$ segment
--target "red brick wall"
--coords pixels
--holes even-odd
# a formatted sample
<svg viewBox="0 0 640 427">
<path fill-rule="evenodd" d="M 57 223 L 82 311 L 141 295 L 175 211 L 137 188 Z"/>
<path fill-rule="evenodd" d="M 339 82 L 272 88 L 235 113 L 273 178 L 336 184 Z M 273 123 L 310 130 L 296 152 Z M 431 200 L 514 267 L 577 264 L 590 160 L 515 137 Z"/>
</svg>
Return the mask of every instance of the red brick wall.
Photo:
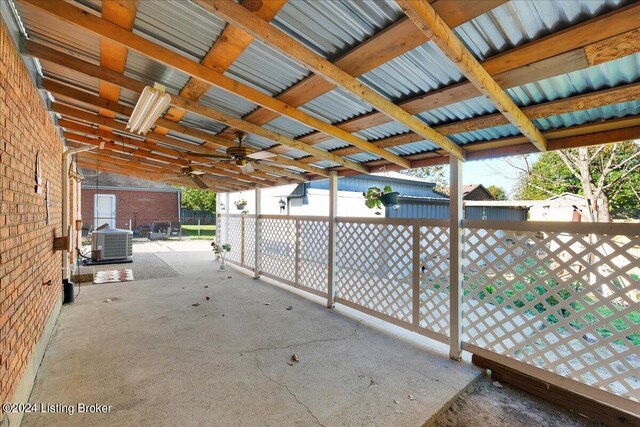
<svg viewBox="0 0 640 427">
<path fill-rule="evenodd" d="M 136 228 L 142 225 L 150 225 L 151 222 L 165 220 L 174 221 L 178 221 L 178 198 L 176 192 L 162 192 L 120 190 L 100 189 L 99 194 L 114 194 L 116 197 L 116 228 L 128 229 L 130 218 L 132 222 L 132 228 Z M 93 224 L 93 219 L 95 215 L 94 207 L 95 195 L 97 191 L 93 189 L 82 189 L 81 193 L 82 217 L 84 222 Z"/>
<path fill-rule="evenodd" d="M 61 252 L 53 252 L 53 236 L 61 236 L 62 226 L 61 163 L 63 147 L 52 122 L 20 56 L 11 41 L 4 25 L 0 20 L 0 264 L 0 403 L 10 400 L 30 358 L 35 344 L 42 334 L 46 321 L 62 291 L 61 276 Z M 34 192 L 36 153 L 39 153 L 43 183 L 49 182 L 50 225 L 46 224 L 45 189 L 41 195 Z M 43 285 L 50 280 L 51 286 Z"/>
</svg>

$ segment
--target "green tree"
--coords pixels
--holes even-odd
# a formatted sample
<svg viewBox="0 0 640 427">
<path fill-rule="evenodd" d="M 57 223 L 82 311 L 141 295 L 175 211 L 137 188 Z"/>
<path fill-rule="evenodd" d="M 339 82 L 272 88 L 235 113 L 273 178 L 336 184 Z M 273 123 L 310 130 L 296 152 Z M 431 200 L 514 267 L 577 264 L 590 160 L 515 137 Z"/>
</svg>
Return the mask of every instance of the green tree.
<svg viewBox="0 0 640 427">
<path fill-rule="evenodd" d="M 204 190 L 186 187 L 182 187 L 181 205 L 184 208 L 209 211 L 215 213 L 216 207 L 216 193 Z"/>
<path fill-rule="evenodd" d="M 490 185 L 492 186 L 487 187 L 487 190 L 493 195 L 496 200 L 508 200 L 507 194 L 505 190 L 501 187 L 494 185 Z"/>
<path fill-rule="evenodd" d="M 440 165 L 425 167 L 422 168 L 402 170 L 401 173 L 410 176 L 416 177 L 436 184 L 436 190 L 441 191 L 446 190 L 448 186 L 448 166 Z"/>
<path fill-rule="evenodd" d="M 520 168 L 522 172 L 517 187 L 518 197 L 525 199 L 542 199 L 565 192 L 583 195 L 590 202 L 589 215 L 599 222 L 609 222 L 612 216 L 619 218 L 638 218 L 640 212 L 640 146 L 637 142 L 626 141 L 617 143 L 591 147 L 585 147 L 544 153 L 531 164 L 525 159 L 525 166 Z"/>
</svg>

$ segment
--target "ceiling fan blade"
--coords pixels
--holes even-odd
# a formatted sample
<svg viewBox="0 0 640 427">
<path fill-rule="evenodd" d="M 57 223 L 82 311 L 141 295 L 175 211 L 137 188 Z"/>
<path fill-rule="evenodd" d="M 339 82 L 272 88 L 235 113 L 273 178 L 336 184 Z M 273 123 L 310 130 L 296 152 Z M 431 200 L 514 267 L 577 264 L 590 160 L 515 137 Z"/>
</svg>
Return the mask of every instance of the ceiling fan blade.
<svg viewBox="0 0 640 427">
<path fill-rule="evenodd" d="M 253 166 L 250 162 L 248 162 L 244 165 L 237 165 L 240 170 L 245 174 L 249 174 L 255 172 L 255 168 Z"/>
<path fill-rule="evenodd" d="M 209 187 L 196 175 L 189 175 L 189 177 L 199 188 L 204 189 L 208 189 Z"/>
<path fill-rule="evenodd" d="M 270 158 L 277 157 L 277 155 L 273 153 L 269 152 L 265 150 L 262 150 L 248 155 L 247 157 L 258 160 L 268 159 Z"/>
<path fill-rule="evenodd" d="M 188 155 L 196 157 L 216 158 L 219 159 L 229 159 L 229 157 L 225 155 L 221 155 L 205 153 L 191 152 L 186 152 Z"/>
</svg>

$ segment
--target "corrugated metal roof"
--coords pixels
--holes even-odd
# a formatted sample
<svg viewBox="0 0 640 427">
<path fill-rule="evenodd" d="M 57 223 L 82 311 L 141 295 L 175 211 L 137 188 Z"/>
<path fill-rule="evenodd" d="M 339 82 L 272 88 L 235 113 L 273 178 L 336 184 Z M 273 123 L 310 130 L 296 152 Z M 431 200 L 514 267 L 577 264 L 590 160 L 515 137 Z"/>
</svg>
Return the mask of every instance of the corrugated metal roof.
<svg viewBox="0 0 640 427">
<path fill-rule="evenodd" d="M 362 153 L 357 153 L 352 155 L 346 156 L 344 157 L 355 162 L 366 162 L 380 159 L 380 157 L 369 153 L 367 152 L 360 152 Z"/>
<path fill-rule="evenodd" d="M 368 140 L 374 140 L 384 138 L 391 136 L 405 133 L 409 131 L 409 128 L 398 122 L 393 121 L 384 124 L 373 127 L 357 132 L 356 135 Z"/>
<path fill-rule="evenodd" d="M 157 82 L 166 86 L 167 90 L 175 94 L 179 93 L 182 88 L 189 80 L 189 76 L 186 74 L 152 60 L 147 57 L 130 50 L 128 53 L 126 65 L 124 74 L 129 77 L 144 81 L 150 84 Z"/>
<path fill-rule="evenodd" d="M 300 109 L 324 121 L 332 123 L 340 122 L 366 113 L 372 111 L 373 108 L 367 103 L 358 99 L 354 96 L 340 88 L 336 88 L 307 103 L 300 107 Z"/>
<path fill-rule="evenodd" d="M 51 63 L 42 60 L 41 63 L 44 75 L 58 81 L 66 83 L 71 85 L 94 93 L 98 92 L 100 80 L 82 73 Z"/>
<path fill-rule="evenodd" d="M 640 54 L 634 54 L 619 59 L 566 74 L 553 77 L 507 90 L 507 92 L 520 107 L 554 100 L 605 89 L 640 81 Z"/>
<path fill-rule="evenodd" d="M 340 139 L 335 138 L 331 138 L 314 145 L 316 147 L 327 151 L 339 148 L 341 148 L 349 146 L 349 144 L 344 141 Z"/>
<path fill-rule="evenodd" d="M 309 74 L 309 70 L 284 55 L 277 52 L 259 41 L 254 40 L 243 52 L 234 63 L 230 66 L 225 74 L 233 78 L 271 95 L 275 96 L 282 92 Z"/>
<path fill-rule="evenodd" d="M 418 114 L 417 117 L 424 121 L 428 124 L 432 126 L 465 119 L 495 112 L 497 108 L 486 98 L 481 96 L 474 98 L 459 102 Z"/>
<path fill-rule="evenodd" d="M 71 26 L 56 18 L 52 17 L 46 13 L 32 6 L 22 3 L 15 3 L 22 22 L 26 29 L 29 38 L 37 40 L 46 41 L 57 49 L 66 52 L 82 56 L 94 61 L 99 61 L 100 53 L 100 39 L 92 34 L 77 27 Z"/>
<path fill-rule="evenodd" d="M 200 103 L 231 115 L 235 117 L 241 117 L 247 114 L 257 108 L 257 105 L 238 96 L 232 94 L 216 87 L 211 87 L 199 100 Z"/>
<path fill-rule="evenodd" d="M 456 28 L 455 32 L 478 59 L 483 59 L 527 42 L 536 39 L 591 18 L 630 2 L 630 0 L 578 0 L 566 1 L 562 0 L 546 1 L 520 0 L 506 3 Z"/>
<path fill-rule="evenodd" d="M 432 42 L 428 42 L 362 75 L 359 80 L 394 102 L 422 93 L 431 91 L 457 82 L 463 79 L 463 75 L 449 59 Z"/>
<path fill-rule="evenodd" d="M 303 135 L 309 133 L 313 131 L 313 129 L 286 117 L 281 116 L 262 126 L 265 128 L 285 135 L 291 138 L 294 138 L 299 135 Z"/>
<path fill-rule="evenodd" d="M 226 126 L 218 122 L 216 122 L 203 116 L 198 115 L 191 112 L 187 112 L 184 116 L 179 123 L 187 126 L 192 127 L 211 132 L 216 133 L 226 128 Z"/>
<path fill-rule="evenodd" d="M 483 141 L 519 135 L 520 131 L 513 125 L 510 124 L 501 126 L 484 129 L 452 135 L 447 136 L 457 144 L 462 145 L 474 142 Z"/>
<path fill-rule="evenodd" d="M 333 1 L 299 0 L 287 2 L 272 22 L 273 25 L 290 35 L 311 49 L 328 58 L 332 58 L 356 45 L 398 19 L 403 13 L 394 0 L 358 1 L 335 0 Z"/>
<path fill-rule="evenodd" d="M 407 155 L 411 155 L 434 150 L 438 149 L 439 147 L 432 143 L 426 140 L 388 148 L 387 150 L 395 154 L 403 156 Z"/>
<path fill-rule="evenodd" d="M 598 122 L 611 119 L 640 114 L 640 99 L 634 101 L 580 111 L 558 115 L 547 118 L 534 120 L 535 125 L 542 130 L 564 128 L 589 123 Z"/>
<path fill-rule="evenodd" d="M 160 1 L 140 1 L 138 7 L 134 25 L 135 33 L 151 38 L 182 54 L 200 62 L 211 48 L 224 28 L 225 22 L 216 16 L 207 12 L 199 6 L 190 1 L 176 0 L 164 0 Z"/>
<path fill-rule="evenodd" d="M 321 160 L 321 161 L 313 163 L 311 164 L 322 168 L 328 169 L 326 168 L 331 168 L 335 167 L 340 166 L 339 164 L 326 160 Z"/>
</svg>

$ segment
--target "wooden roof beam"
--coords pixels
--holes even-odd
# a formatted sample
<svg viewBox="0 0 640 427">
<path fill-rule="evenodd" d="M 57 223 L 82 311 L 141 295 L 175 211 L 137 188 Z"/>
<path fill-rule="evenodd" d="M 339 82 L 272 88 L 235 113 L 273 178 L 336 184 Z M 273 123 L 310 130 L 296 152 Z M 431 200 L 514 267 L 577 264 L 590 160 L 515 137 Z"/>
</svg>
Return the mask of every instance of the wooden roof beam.
<svg viewBox="0 0 640 427">
<path fill-rule="evenodd" d="M 499 111 L 515 126 L 541 151 L 545 151 L 547 144 L 546 138 L 542 134 L 474 57 L 450 28 L 427 2 L 418 2 L 406 0 L 395 0 L 398 4 L 410 18 L 439 48 L 460 70 L 475 87 L 484 95 L 489 98 Z"/>
<path fill-rule="evenodd" d="M 500 86 L 505 89 L 541 80 L 558 75 L 575 71 L 640 52 L 640 23 L 640 3 L 634 3 L 614 12 L 592 19 L 580 25 L 582 39 L 567 39 L 567 30 L 507 51 L 500 55 L 502 61 L 494 61 L 492 57 L 480 63 L 493 77 Z M 481 95 L 470 82 L 465 81 L 417 96 L 397 104 L 412 114 L 416 114 L 473 98 Z M 356 132 L 390 122 L 389 117 L 375 111 L 346 120 L 335 125 L 346 131 Z M 511 66 L 512 61 L 521 61 L 521 49 L 526 46 L 536 47 L 537 55 L 529 57 L 529 62 L 517 68 Z M 316 144 L 330 138 L 326 134 L 315 132 L 299 138 L 304 142 Z M 606 31 L 598 31 L 604 23 L 610 24 Z M 543 49 L 551 43 L 556 43 L 556 49 Z M 558 47 L 562 48 L 562 53 L 556 55 Z M 621 34 L 609 37 L 619 31 L 626 31 Z"/>
<path fill-rule="evenodd" d="M 49 48 L 37 42 L 27 40 L 24 46 L 30 55 L 96 78 L 105 79 L 112 83 L 136 92 L 143 91 L 145 83 L 119 74 L 66 54 Z M 172 103 L 183 109 L 214 119 L 232 123 L 240 129 L 257 134 L 268 139 L 277 138 L 274 142 L 292 145 L 301 150 L 308 152 L 307 145 L 275 132 L 269 132 L 260 127 L 225 114 L 187 99 L 172 95 Z M 168 129 L 204 140 L 205 144 L 199 148 L 203 152 L 209 152 L 214 148 L 235 146 L 236 143 L 212 134 L 161 118 L 157 121 L 157 125 Z M 60 94 L 74 94 L 68 95 L 84 102 L 91 103 L 100 98 L 50 79 L 46 77 L 43 81 L 43 86 L 52 92 Z M 313 174 L 328 176 L 329 172 L 321 168 L 309 165 L 303 165 L 294 160 L 284 156 L 278 156 L 271 159 L 275 162 L 304 169 Z M 358 170 L 363 173 L 367 172 L 366 168 L 357 163 L 342 159 L 338 156 L 331 156 L 324 151 L 312 148 L 309 149 L 319 157 Z"/>
<path fill-rule="evenodd" d="M 370 104 L 380 112 L 401 123 L 416 133 L 431 141 L 456 157 L 464 160 L 464 152 L 458 145 L 434 130 L 416 117 L 408 113 L 324 58 L 317 54 L 294 39 L 234 2 L 223 0 L 193 0 L 198 4 L 255 37 L 264 43 L 304 65 L 314 72 L 346 90 L 358 98 Z M 388 158 L 383 152 L 389 152 L 376 146 L 377 150 L 366 150 L 401 166 L 410 167 L 409 163 L 405 161 L 399 162 Z"/>
<path fill-rule="evenodd" d="M 54 103 L 52 105 L 54 111 L 66 117 L 108 127 L 115 130 L 126 131 L 123 123 L 91 113 L 86 112 L 76 108 L 62 104 Z M 250 181 L 258 184 L 267 181 L 276 185 L 289 183 L 288 181 L 284 181 L 270 175 L 263 174 L 259 172 L 252 175 L 248 175 L 240 174 L 236 167 L 224 164 L 219 164 L 217 169 L 226 169 L 226 171 L 219 171 L 216 173 L 226 175 L 236 179 Z M 176 140 L 170 137 L 159 134 L 154 134 L 150 136 L 151 133 L 146 136 L 155 142 L 161 142 L 171 146 L 188 149 L 192 144 Z M 147 142 L 139 142 L 137 143 L 146 146 Z M 136 140 L 131 139 L 131 143 Z"/>
<path fill-rule="evenodd" d="M 253 41 L 253 37 L 238 28 L 228 24 L 200 63 L 223 74 Z M 286 0 L 271 0 L 262 2 L 248 1 L 243 2 L 242 6 L 246 8 L 266 21 L 272 20 L 286 3 Z M 198 101 L 212 86 L 196 78 L 190 78 L 187 83 L 180 92 L 181 97 L 194 101 Z M 184 116 L 187 111 L 175 107 L 170 107 L 163 117 L 169 120 L 179 122 Z"/>
<path fill-rule="evenodd" d="M 356 145 L 366 151 L 402 165 L 406 165 L 405 161 L 400 157 L 388 151 L 379 149 L 365 140 L 314 117 L 283 102 L 269 96 L 260 91 L 206 67 L 154 42 L 125 30 L 98 17 L 85 13 L 80 9 L 66 2 L 51 2 L 47 0 L 19 0 L 20 2 L 32 5 L 65 22 L 77 26 L 101 37 L 106 38 L 159 62 L 257 104 L 277 112 L 293 120 L 316 129 L 330 134 L 352 145 Z M 315 155 L 320 154 L 309 146 L 295 142 L 295 147 Z M 352 161 L 349 167 L 357 166 L 360 172 L 366 172 L 366 168 Z M 348 161 L 341 159 L 340 165 Z"/>
</svg>

